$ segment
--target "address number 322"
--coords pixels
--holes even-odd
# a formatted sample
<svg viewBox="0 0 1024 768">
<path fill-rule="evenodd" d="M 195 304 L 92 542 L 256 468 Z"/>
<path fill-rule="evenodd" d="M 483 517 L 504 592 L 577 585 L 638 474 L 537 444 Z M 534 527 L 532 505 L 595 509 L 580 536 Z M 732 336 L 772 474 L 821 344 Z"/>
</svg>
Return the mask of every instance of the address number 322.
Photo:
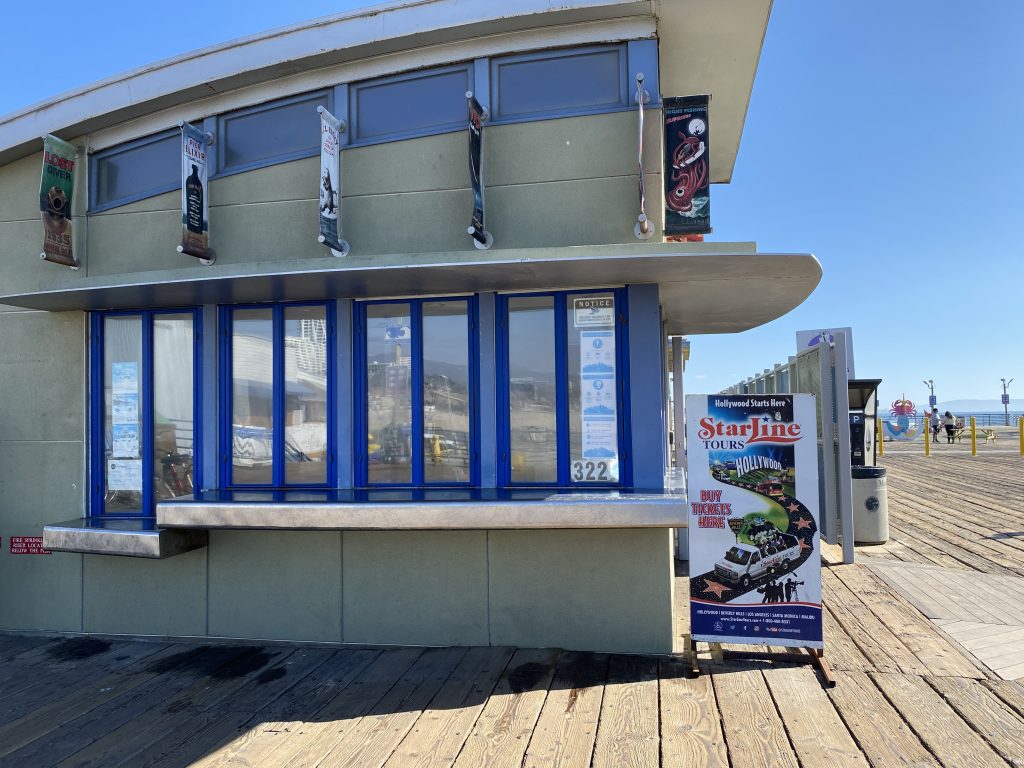
<svg viewBox="0 0 1024 768">
<path fill-rule="evenodd" d="M 612 480 L 609 474 L 609 467 L 608 462 L 602 461 L 575 461 L 571 463 L 572 482 L 595 482 L 608 481 Z"/>
</svg>

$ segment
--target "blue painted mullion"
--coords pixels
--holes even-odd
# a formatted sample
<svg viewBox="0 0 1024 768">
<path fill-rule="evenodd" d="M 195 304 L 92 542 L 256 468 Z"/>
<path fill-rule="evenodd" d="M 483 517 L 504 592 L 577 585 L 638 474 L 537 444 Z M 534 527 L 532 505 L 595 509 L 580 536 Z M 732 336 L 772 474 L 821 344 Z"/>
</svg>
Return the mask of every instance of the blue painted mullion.
<svg viewBox="0 0 1024 768">
<path fill-rule="evenodd" d="M 272 308 L 272 396 L 272 486 L 283 487 L 285 478 L 285 406 L 286 396 L 285 389 L 284 350 L 284 307 L 277 305 Z"/>
<path fill-rule="evenodd" d="M 365 487 L 369 481 L 367 468 L 368 454 L 366 415 L 367 404 L 366 387 L 367 367 L 366 363 L 365 326 L 366 306 L 365 302 L 358 302 L 353 308 L 355 335 L 353 347 L 354 364 L 352 368 L 352 375 L 354 411 L 353 415 L 354 429 L 354 454 L 353 459 L 356 463 L 353 475 L 353 486 L 358 487 Z"/>
<path fill-rule="evenodd" d="M 91 348 L 90 369 L 91 439 L 90 445 L 91 451 L 91 475 L 90 479 L 91 516 L 102 516 L 105 512 L 104 500 L 106 483 L 105 474 L 105 436 L 106 432 L 103 408 L 105 401 L 103 375 L 103 336 L 104 316 L 98 313 L 91 313 L 90 342 Z"/>
<path fill-rule="evenodd" d="M 557 462 L 557 485 L 562 486 L 568 485 L 570 477 L 569 464 L 570 453 L 569 438 L 567 357 L 566 301 L 565 293 L 559 293 L 554 296 L 553 307 L 554 311 L 556 395 Z"/>
<path fill-rule="evenodd" d="M 141 420 L 140 453 L 142 464 L 142 516 L 155 516 L 154 499 L 154 472 L 155 462 L 153 389 L 154 391 L 153 314 L 150 310 L 140 314 L 142 346 L 142 362 L 139 373 L 141 381 L 141 400 L 139 404 Z"/>
<path fill-rule="evenodd" d="M 504 487 L 510 484 L 509 457 L 510 439 L 508 413 L 509 405 L 509 392 L 507 327 L 508 323 L 508 297 L 498 294 L 495 298 L 496 374 L 496 383 L 495 392 L 498 463 L 497 468 L 497 487 Z"/>
<path fill-rule="evenodd" d="M 478 403 L 480 367 L 479 352 L 479 316 L 477 296 L 473 295 L 467 299 L 468 345 L 467 353 L 468 357 L 467 368 L 469 386 L 468 390 L 468 436 L 469 444 L 467 448 L 470 463 L 469 480 L 470 486 L 480 487 L 479 407 Z"/>
<path fill-rule="evenodd" d="M 424 413 L 423 334 L 422 311 L 423 303 L 419 301 L 410 301 L 411 341 L 411 369 L 410 373 L 412 390 L 411 407 L 412 407 L 410 440 L 412 465 L 411 470 L 411 479 L 413 487 L 421 487 L 424 483 Z"/>
</svg>

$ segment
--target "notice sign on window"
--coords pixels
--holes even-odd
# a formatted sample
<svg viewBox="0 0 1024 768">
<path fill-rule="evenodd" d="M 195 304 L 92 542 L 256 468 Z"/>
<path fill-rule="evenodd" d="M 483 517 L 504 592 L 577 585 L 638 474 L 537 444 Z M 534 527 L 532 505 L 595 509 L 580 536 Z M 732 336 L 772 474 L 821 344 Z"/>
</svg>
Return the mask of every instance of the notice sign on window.
<svg viewBox="0 0 1024 768">
<path fill-rule="evenodd" d="M 614 482 L 618 480 L 618 435 L 615 379 L 616 367 L 615 332 L 611 330 L 580 330 L 580 389 L 582 404 L 582 460 L 573 462 L 571 475 L 574 482 Z"/>
<path fill-rule="evenodd" d="M 43 548 L 43 538 L 40 536 L 13 536 L 9 538 L 9 546 L 11 555 L 20 554 L 43 555 L 53 554 L 52 552 Z"/>
<path fill-rule="evenodd" d="M 615 323 L 615 316 L 614 297 L 586 297 L 573 299 L 574 321 L 574 326 L 578 328 L 585 327 L 613 327 Z"/>
</svg>

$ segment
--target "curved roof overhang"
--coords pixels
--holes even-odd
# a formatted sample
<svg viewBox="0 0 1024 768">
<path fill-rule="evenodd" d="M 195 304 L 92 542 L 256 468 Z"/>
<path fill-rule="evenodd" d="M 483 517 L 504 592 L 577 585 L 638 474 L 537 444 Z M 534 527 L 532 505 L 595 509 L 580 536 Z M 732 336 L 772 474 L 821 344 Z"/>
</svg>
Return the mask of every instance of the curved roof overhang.
<svg viewBox="0 0 1024 768">
<path fill-rule="evenodd" d="M 176 307 L 207 304 L 320 299 L 330 297 L 362 299 L 391 297 L 464 294 L 485 291 L 514 292 L 657 283 L 668 335 L 736 332 L 754 328 L 784 315 L 807 299 L 823 275 L 818 260 L 811 254 L 712 253 L 687 251 L 685 244 L 632 244 L 565 248 L 512 249 L 500 251 L 500 258 L 469 260 L 461 253 L 418 254 L 415 260 L 391 265 L 347 262 L 329 257 L 298 262 L 293 270 L 259 273 L 260 263 L 230 268 L 196 266 L 112 277 L 75 277 L 38 292 L 0 296 L 0 304 L 53 311 Z"/>
<path fill-rule="evenodd" d="M 174 125 L 180 119 L 189 120 L 269 99 L 267 84 L 280 84 L 280 90 L 296 93 L 320 87 L 335 75 L 330 69 L 372 60 L 374 76 L 444 62 L 446 56 L 470 57 L 531 47 L 539 48 L 656 35 L 660 40 L 660 80 L 664 96 L 712 93 L 711 114 L 715 139 L 712 145 L 713 182 L 727 182 L 731 177 L 772 0 L 732 0 L 728 4 L 697 0 L 402 0 L 310 21 L 229 42 L 155 63 L 54 97 L 0 119 L 0 165 L 40 150 L 39 137 L 50 132 L 72 141 L 117 127 L 115 143 Z M 467 40 L 480 41 L 476 46 L 455 46 Z M 163 121 L 158 128 L 150 125 L 155 114 Z M 229 94 L 235 97 L 221 103 L 217 98 Z"/>
</svg>

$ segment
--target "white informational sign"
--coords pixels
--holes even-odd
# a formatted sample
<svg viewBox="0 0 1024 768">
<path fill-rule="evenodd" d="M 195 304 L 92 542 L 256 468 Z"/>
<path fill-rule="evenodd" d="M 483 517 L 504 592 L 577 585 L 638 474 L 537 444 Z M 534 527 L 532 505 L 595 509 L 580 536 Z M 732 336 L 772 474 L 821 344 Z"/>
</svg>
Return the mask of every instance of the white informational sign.
<svg viewBox="0 0 1024 768">
<path fill-rule="evenodd" d="M 854 366 L 854 358 L 852 338 L 852 327 L 841 327 L 839 328 L 821 329 L 797 331 L 796 336 L 798 354 L 806 349 L 817 345 L 823 342 L 833 344 L 835 340 L 836 333 L 844 333 L 846 342 L 846 357 L 847 379 L 855 379 Z"/>
<path fill-rule="evenodd" d="M 816 428 L 817 407 L 813 394 L 781 395 L 691 395 L 686 398 L 687 425 L 691 632 L 694 640 L 814 648 L 823 648 Z"/>
<path fill-rule="evenodd" d="M 130 458 L 139 456 L 139 428 L 137 423 L 129 424 L 112 424 L 112 441 L 111 452 L 114 457 L 126 457 Z"/>
<path fill-rule="evenodd" d="M 138 393 L 122 392 L 115 392 L 112 394 L 111 407 L 111 418 L 112 424 L 137 424 L 139 420 L 138 403 Z"/>
<path fill-rule="evenodd" d="M 106 489 L 112 491 L 142 491 L 142 461 L 138 459 L 131 460 L 120 459 L 107 460 Z"/>
<path fill-rule="evenodd" d="M 138 375 L 138 363 L 134 362 L 113 362 L 111 368 L 111 373 L 112 391 L 115 393 L 137 393 L 139 388 Z"/>
<path fill-rule="evenodd" d="M 578 328 L 587 327 L 613 327 L 615 323 L 615 316 L 614 297 L 610 296 L 594 297 L 573 298 L 574 326 Z"/>
<path fill-rule="evenodd" d="M 574 482 L 613 482 L 618 480 L 618 440 L 616 394 L 616 364 L 615 331 L 611 328 L 605 330 L 580 330 L 580 375 L 582 418 L 582 441 L 581 460 L 572 462 L 571 473 Z M 609 325 L 614 323 L 613 309 Z"/>
</svg>

